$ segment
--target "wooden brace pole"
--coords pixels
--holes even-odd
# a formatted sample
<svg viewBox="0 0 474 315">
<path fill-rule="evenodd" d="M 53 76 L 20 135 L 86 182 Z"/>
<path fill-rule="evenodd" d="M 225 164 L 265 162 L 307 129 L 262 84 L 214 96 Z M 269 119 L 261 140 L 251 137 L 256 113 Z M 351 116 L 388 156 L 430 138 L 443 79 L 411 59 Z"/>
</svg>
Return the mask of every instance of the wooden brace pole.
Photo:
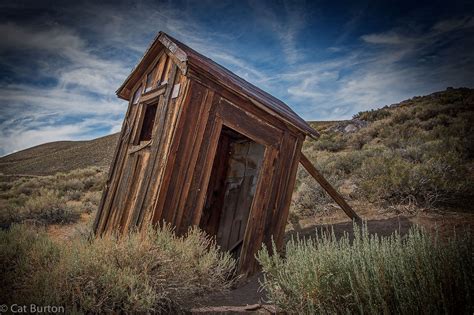
<svg viewBox="0 0 474 315">
<path fill-rule="evenodd" d="M 305 155 L 301 151 L 300 158 L 300 162 L 303 166 L 308 172 L 322 187 L 334 200 L 350 218 L 358 223 L 362 222 L 361 218 L 357 215 L 355 211 L 348 205 L 344 199 L 326 179 L 317 170 L 314 166 Z"/>
</svg>

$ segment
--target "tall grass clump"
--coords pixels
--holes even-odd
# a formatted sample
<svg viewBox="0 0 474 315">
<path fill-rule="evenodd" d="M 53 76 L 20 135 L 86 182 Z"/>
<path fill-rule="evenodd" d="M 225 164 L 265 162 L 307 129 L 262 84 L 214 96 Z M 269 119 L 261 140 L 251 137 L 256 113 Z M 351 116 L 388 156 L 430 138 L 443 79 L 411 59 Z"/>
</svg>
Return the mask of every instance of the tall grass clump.
<svg viewBox="0 0 474 315">
<path fill-rule="evenodd" d="M 63 305 L 67 312 L 94 313 L 114 312 L 135 313 L 156 313 L 183 312 L 195 305 L 207 294 L 228 289 L 231 284 L 235 262 L 229 255 L 219 251 L 215 243 L 202 232 L 191 228 L 185 236 L 179 237 L 167 226 L 156 229 L 149 229 L 140 233 L 136 232 L 121 237 L 107 236 L 92 239 L 77 238 L 66 244 L 51 241 L 41 230 L 35 230 L 22 225 L 14 225 L 8 230 L 0 231 L 0 264 L 2 269 L 1 294 L 5 303 L 48 305 Z"/>
<path fill-rule="evenodd" d="M 296 314 L 325 313 L 395 314 L 438 314 L 442 313 L 461 314 L 471 314 L 474 310 L 474 281 L 472 276 L 474 272 L 473 240 L 470 233 L 459 234 L 448 239 L 439 239 L 418 227 L 413 227 L 405 237 L 395 233 L 388 237 L 379 237 L 368 233 L 366 226 L 361 229 L 355 226 L 353 240 L 347 234 L 338 240 L 333 232 L 319 231 L 314 239 L 299 240 L 294 238 L 286 244 L 286 259 L 276 255 L 271 256 L 265 247 L 258 254 L 258 259 L 262 266 L 264 275 L 263 285 L 267 291 L 270 299 L 283 311 Z"/>
</svg>

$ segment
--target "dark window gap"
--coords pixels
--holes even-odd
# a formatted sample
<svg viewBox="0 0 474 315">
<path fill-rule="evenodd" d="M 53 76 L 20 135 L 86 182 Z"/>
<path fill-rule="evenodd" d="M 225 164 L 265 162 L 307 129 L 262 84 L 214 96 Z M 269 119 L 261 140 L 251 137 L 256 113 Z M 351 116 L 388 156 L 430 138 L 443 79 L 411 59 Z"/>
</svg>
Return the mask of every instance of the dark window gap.
<svg viewBox="0 0 474 315">
<path fill-rule="evenodd" d="M 143 141 L 147 141 L 151 140 L 157 109 L 158 104 L 156 103 L 152 103 L 154 104 L 145 105 L 144 114 L 142 125 L 139 138 L 139 142 Z"/>
</svg>

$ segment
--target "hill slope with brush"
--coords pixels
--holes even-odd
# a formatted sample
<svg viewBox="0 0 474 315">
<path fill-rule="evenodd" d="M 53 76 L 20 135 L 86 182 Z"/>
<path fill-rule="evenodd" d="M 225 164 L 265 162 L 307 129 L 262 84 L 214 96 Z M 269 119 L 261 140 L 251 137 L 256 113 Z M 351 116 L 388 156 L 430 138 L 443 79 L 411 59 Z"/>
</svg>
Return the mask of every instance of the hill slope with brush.
<svg viewBox="0 0 474 315">
<path fill-rule="evenodd" d="M 20 174 L 25 175 L 52 175 L 58 172 L 67 172 L 72 170 L 85 168 L 93 166 L 108 170 L 119 135 L 118 133 L 88 141 L 62 141 L 47 143 L 23 150 L 0 158 L 0 173 L 8 175 Z"/>
<path fill-rule="evenodd" d="M 319 140 L 306 140 L 303 151 L 329 180 L 349 200 L 364 201 L 386 209 L 394 209 L 402 211 L 434 208 L 447 208 L 472 212 L 474 201 L 473 183 L 474 177 L 474 90 L 466 88 L 449 89 L 420 97 L 415 97 L 405 101 L 378 109 L 359 113 L 352 120 L 337 122 L 329 125 L 313 124 L 321 134 Z M 326 205 L 332 202 L 324 192 L 304 171 L 300 169 L 298 178 L 296 191 L 293 197 L 293 212 L 302 216 L 309 215 L 325 210 Z"/>
<path fill-rule="evenodd" d="M 452 89 L 414 98 L 378 109 L 359 113 L 350 121 L 310 122 L 321 134 L 320 140 L 306 140 L 303 151 L 347 200 L 362 200 L 388 208 L 400 207 L 411 208 L 442 206 L 462 208 L 474 204 L 472 188 L 474 163 L 474 90 L 466 88 Z M 115 134 L 89 141 L 63 141 L 44 144 L 0 158 L 0 173 L 8 175 L 47 175 L 92 167 L 107 171 L 119 134 Z M 301 215 L 310 214 L 324 209 L 331 200 L 319 186 L 300 168 L 293 202 L 292 211 Z"/>
</svg>

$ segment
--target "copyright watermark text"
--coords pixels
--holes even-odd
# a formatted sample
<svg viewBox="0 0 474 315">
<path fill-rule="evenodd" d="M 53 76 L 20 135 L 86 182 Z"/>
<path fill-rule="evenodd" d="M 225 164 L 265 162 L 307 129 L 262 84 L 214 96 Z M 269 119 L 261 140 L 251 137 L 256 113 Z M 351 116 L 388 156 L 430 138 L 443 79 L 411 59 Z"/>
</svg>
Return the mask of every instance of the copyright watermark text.
<svg viewBox="0 0 474 315">
<path fill-rule="evenodd" d="M 48 305 L 42 305 L 30 304 L 24 305 L 16 304 L 6 305 L 8 304 L 4 304 L 0 305 L 0 313 L 10 312 L 13 313 L 38 313 L 36 314 L 43 313 L 65 313 L 65 309 L 64 306 Z"/>
</svg>

